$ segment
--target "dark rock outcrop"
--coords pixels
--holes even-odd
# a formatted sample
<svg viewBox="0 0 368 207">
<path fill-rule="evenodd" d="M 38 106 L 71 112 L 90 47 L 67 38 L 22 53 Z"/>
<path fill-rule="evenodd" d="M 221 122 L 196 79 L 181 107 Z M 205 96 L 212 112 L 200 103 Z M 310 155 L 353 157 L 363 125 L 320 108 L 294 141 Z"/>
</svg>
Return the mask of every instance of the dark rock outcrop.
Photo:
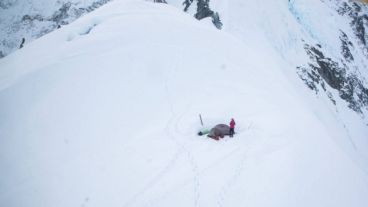
<svg viewBox="0 0 368 207">
<path fill-rule="evenodd" d="M 335 105 L 338 99 L 347 102 L 349 108 L 365 117 L 368 110 L 368 85 L 364 77 L 360 72 L 366 70 L 367 65 L 363 59 L 368 58 L 368 38 L 366 30 L 368 27 L 367 9 L 363 7 L 363 4 L 351 1 L 345 1 L 323 0 L 326 4 L 340 15 L 345 17 L 348 21 L 347 27 L 340 28 L 336 34 L 331 34 L 331 36 L 336 35 L 340 41 L 340 46 L 337 45 L 331 48 L 323 43 L 319 44 L 320 40 L 311 34 L 311 38 L 315 40 L 315 43 L 306 43 L 304 40 L 304 49 L 309 58 L 308 62 L 296 67 L 298 75 L 309 88 L 317 93 L 324 93 Z M 297 21 L 300 22 L 299 15 L 294 15 Z"/>
<path fill-rule="evenodd" d="M 218 13 L 210 9 L 209 4 L 210 0 L 196 0 L 197 2 L 197 10 L 195 14 L 194 13 L 195 18 L 199 20 L 209 17 L 211 17 L 214 25 L 217 29 L 221 29 L 223 25 L 220 19 L 220 17 Z M 183 3 L 184 7 L 184 11 L 187 12 L 190 6 L 191 6 L 194 1 L 195 0 L 185 0 Z"/>
<path fill-rule="evenodd" d="M 346 61 L 349 62 L 355 61 L 354 60 L 354 58 L 351 52 L 351 48 L 353 48 L 353 45 L 351 41 L 349 41 L 349 39 L 347 35 L 341 30 L 340 31 L 341 49 L 341 53 Z"/>
<path fill-rule="evenodd" d="M 343 2 L 337 10 L 338 13 L 342 16 L 347 16 L 350 20 L 350 25 L 355 35 L 359 41 L 361 45 L 361 48 L 366 56 L 367 58 L 368 56 L 368 35 L 366 29 L 367 27 L 368 29 L 368 14 L 363 11 L 362 9 L 362 5 L 356 2 L 346 3 L 348 2 Z"/>
<path fill-rule="evenodd" d="M 320 87 L 324 90 L 334 104 L 336 103 L 334 98 L 331 93 L 326 87 L 326 85 L 338 92 L 340 98 L 348 102 L 348 106 L 353 110 L 359 113 L 362 113 L 362 108 L 368 109 L 368 89 L 364 85 L 358 74 L 348 73 L 349 69 L 346 65 L 342 65 L 328 57 L 326 57 L 322 51 L 322 47 L 318 45 L 312 46 L 305 44 L 305 50 L 309 56 L 311 62 L 306 66 L 301 66 L 297 67 L 298 74 L 308 87 L 318 93 Z"/>
</svg>

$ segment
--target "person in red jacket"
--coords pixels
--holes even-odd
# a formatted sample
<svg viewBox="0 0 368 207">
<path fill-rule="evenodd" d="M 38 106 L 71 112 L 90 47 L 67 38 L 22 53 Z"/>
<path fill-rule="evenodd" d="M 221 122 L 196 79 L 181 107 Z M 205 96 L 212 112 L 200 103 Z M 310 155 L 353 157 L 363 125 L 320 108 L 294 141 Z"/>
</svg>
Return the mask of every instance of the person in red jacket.
<svg viewBox="0 0 368 207">
<path fill-rule="evenodd" d="M 230 130 L 229 134 L 230 132 L 230 137 L 233 137 L 234 133 L 235 133 L 234 130 L 236 124 L 233 118 L 232 118 L 230 122 Z"/>
</svg>

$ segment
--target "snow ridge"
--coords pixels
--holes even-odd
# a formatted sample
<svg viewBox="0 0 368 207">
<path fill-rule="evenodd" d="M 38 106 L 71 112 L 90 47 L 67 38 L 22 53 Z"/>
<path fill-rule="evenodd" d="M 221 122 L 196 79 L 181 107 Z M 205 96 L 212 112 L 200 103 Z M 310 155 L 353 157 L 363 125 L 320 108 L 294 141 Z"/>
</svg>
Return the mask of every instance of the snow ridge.
<svg viewBox="0 0 368 207">
<path fill-rule="evenodd" d="M 45 2 L 41 1 L 28 0 L 27 2 L 12 0 L 8 1 L 5 1 L 0 4 L 0 50 L 0 58 L 1 58 L 20 48 L 21 43 L 23 38 L 25 40 L 26 44 L 67 24 L 105 4 L 111 0 L 54 0 Z"/>
</svg>

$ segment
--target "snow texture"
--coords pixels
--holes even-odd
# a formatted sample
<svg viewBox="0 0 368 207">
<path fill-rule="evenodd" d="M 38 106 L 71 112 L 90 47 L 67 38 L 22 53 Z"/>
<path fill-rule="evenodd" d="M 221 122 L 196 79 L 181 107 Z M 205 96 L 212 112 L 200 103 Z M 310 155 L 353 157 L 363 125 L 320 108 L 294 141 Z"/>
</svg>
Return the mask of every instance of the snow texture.
<svg viewBox="0 0 368 207">
<path fill-rule="evenodd" d="M 26 44 L 73 21 L 83 15 L 92 11 L 111 0 L 1 0 L 0 5 L 0 58 L 1 58 L 20 48 L 21 43 L 24 38 Z"/>
<path fill-rule="evenodd" d="M 364 207 L 368 205 L 368 129 L 360 117 L 346 107 L 346 103 L 340 100 L 334 105 L 323 94 L 316 98 L 295 73 L 295 66 L 309 59 L 304 50 L 300 37 L 313 39 L 306 27 L 301 28 L 299 23 L 294 17 L 287 1 L 211 1 L 210 6 L 221 15 L 224 30 L 218 30 L 207 20 L 198 21 L 190 15 L 169 4 L 158 4 L 137 0 L 115 0 L 61 28 L 30 43 L 0 60 L 0 206 L 17 207 L 81 206 L 85 207 L 200 206 L 247 206 Z M 206 127 L 229 122 L 232 117 L 237 122 L 235 136 L 217 141 L 195 135 L 202 128 L 198 116 L 200 112 Z M 258 13 L 272 18 L 256 18 Z M 319 1 L 313 0 L 311 5 L 320 5 Z M 316 37 L 323 38 L 326 34 L 320 33 Z"/>
</svg>

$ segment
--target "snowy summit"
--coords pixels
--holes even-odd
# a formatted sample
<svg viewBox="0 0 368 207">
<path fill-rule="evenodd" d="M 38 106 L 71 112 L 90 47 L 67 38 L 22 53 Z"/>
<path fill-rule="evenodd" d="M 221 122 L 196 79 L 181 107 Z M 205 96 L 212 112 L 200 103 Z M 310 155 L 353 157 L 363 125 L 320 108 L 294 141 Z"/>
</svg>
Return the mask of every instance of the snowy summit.
<svg viewBox="0 0 368 207">
<path fill-rule="evenodd" d="M 0 3 L 0 23 L 2 43 L 3 57 L 0 62 L 0 206 L 13 207 L 145 207 L 191 207 L 245 207 L 368 207 L 368 35 L 368 5 L 355 1 L 312 0 L 256 1 L 230 0 L 176 0 L 156 1 L 134 0 L 58 0 L 47 6 L 44 1 L 31 0 L 27 1 L 8 0 Z M 200 130 L 211 128 L 219 124 L 225 124 L 235 128 L 233 137 L 226 136 L 217 140 L 197 135 Z"/>
</svg>

